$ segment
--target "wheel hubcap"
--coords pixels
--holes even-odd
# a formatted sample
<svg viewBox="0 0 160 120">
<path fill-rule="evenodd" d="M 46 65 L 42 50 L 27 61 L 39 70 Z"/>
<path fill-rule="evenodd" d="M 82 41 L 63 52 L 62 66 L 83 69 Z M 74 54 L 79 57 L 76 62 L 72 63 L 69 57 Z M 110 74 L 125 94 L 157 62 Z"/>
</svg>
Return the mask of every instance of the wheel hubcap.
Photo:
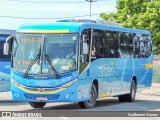
<svg viewBox="0 0 160 120">
<path fill-rule="evenodd" d="M 90 102 L 94 102 L 94 96 L 95 96 L 93 91 L 91 91 L 91 98 Z"/>
</svg>

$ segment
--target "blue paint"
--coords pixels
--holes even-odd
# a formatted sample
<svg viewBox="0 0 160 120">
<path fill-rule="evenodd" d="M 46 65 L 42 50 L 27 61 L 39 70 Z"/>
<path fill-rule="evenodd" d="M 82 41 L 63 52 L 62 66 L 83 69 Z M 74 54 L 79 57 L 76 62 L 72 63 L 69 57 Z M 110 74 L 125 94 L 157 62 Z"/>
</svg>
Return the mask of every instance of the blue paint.
<svg viewBox="0 0 160 120">
<path fill-rule="evenodd" d="M 123 32 L 136 33 L 147 34 L 151 34 L 149 31 L 145 30 L 135 29 L 120 27 L 115 26 L 111 26 L 99 24 L 92 23 L 92 24 L 87 23 L 69 22 L 54 22 L 56 23 L 41 24 L 37 24 L 31 25 L 33 24 L 28 25 L 24 25 L 19 27 L 17 31 L 18 32 L 20 32 L 24 30 L 30 31 L 28 30 L 66 30 L 66 29 L 70 31 L 68 32 L 79 32 L 85 29 L 89 28 L 100 29 L 107 30 L 118 31 Z"/>
</svg>

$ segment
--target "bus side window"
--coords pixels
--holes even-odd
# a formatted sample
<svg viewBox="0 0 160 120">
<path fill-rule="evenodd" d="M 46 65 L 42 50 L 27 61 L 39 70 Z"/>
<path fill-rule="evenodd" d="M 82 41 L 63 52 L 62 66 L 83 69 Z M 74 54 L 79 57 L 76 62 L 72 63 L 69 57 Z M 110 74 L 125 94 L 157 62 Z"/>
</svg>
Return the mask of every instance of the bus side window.
<svg viewBox="0 0 160 120">
<path fill-rule="evenodd" d="M 105 31 L 104 40 L 103 44 L 104 48 L 104 52 L 105 56 L 103 57 L 108 58 L 110 55 L 110 46 L 109 41 L 110 33 L 107 31 Z"/>
<path fill-rule="evenodd" d="M 94 30 L 93 35 L 92 47 L 92 51 L 94 51 L 94 54 L 92 54 L 92 61 L 95 59 L 100 58 L 104 58 L 104 47 L 103 42 L 104 40 L 103 35 L 103 31 L 99 30 Z"/>
<path fill-rule="evenodd" d="M 140 34 L 134 34 L 133 41 L 134 55 L 135 58 L 138 58 L 140 53 Z"/>
<path fill-rule="evenodd" d="M 152 51 L 152 46 L 151 37 L 148 35 L 143 35 L 143 38 L 144 42 L 143 40 L 144 44 L 144 53 L 145 57 L 149 57 L 151 55 Z"/>
<path fill-rule="evenodd" d="M 114 32 L 114 57 L 117 58 L 121 58 L 121 54 L 120 51 L 121 53 L 120 48 L 120 39 L 119 32 Z"/>
<path fill-rule="evenodd" d="M 140 39 L 139 44 L 140 49 L 139 47 L 139 57 L 145 57 L 146 52 L 145 47 L 145 43 L 144 45 L 145 41 L 144 43 L 144 37 L 141 33 L 140 35 Z"/>
<path fill-rule="evenodd" d="M 133 39 L 132 40 L 133 36 L 132 38 L 133 35 L 130 33 L 128 33 L 124 32 L 126 33 L 121 33 L 120 36 L 120 42 L 121 56 L 123 58 L 133 58 L 134 56 L 134 52 Z"/>
<path fill-rule="evenodd" d="M 125 47 L 126 45 L 125 49 L 126 53 L 125 52 L 126 58 L 132 58 L 133 56 L 133 47 L 132 34 L 130 33 L 125 33 Z"/>
<path fill-rule="evenodd" d="M 105 36 L 105 41 L 104 45 L 105 57 L 108 58 L 120 58 L 121 56 L 120 41 L 120 34 L 119 36 L 120 33 L 119 32 L 111 31 L 106 31 Z"/>
</svg>

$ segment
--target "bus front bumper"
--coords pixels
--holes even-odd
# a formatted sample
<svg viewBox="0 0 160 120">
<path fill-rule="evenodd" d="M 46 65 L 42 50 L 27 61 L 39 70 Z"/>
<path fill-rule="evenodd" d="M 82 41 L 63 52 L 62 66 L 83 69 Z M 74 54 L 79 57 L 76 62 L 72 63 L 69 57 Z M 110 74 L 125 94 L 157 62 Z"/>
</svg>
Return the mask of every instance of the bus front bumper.
<svg viewBox="0 0 160 120">
<path fill-rule="evenodd" d="M 13 85 L 13 81 L 11 85 L 12 95 L 12 99 L 15 101 L 22 101 L 39 102 L 77 102 L 77 93 L 78 95 L 77 89 L 78 87 L 77 82 L 76 82 L 71 85 L 67 87 L 51 88 L 34 88 L 22 86 L 18 86 L 14 84 Z"/>
</svg>

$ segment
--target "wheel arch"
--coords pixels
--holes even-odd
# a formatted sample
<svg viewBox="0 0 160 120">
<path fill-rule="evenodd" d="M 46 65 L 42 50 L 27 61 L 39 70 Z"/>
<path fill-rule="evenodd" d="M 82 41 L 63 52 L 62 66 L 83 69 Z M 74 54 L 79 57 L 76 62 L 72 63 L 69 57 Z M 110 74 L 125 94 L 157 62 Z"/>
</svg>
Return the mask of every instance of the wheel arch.
<svg viewBox="0 0 160 120">
<path fill-rule="evenodd" d="M 94 84 L 96 88 L 97 92 L 97 99 L 98 97 L 98 91 L 99 93 L 98 88 L 99 88 L 98 85 L 99 87 L 98 83 L 98 79 L 94 79 L 92 82 L 92 84 Z"/>
</svg>

